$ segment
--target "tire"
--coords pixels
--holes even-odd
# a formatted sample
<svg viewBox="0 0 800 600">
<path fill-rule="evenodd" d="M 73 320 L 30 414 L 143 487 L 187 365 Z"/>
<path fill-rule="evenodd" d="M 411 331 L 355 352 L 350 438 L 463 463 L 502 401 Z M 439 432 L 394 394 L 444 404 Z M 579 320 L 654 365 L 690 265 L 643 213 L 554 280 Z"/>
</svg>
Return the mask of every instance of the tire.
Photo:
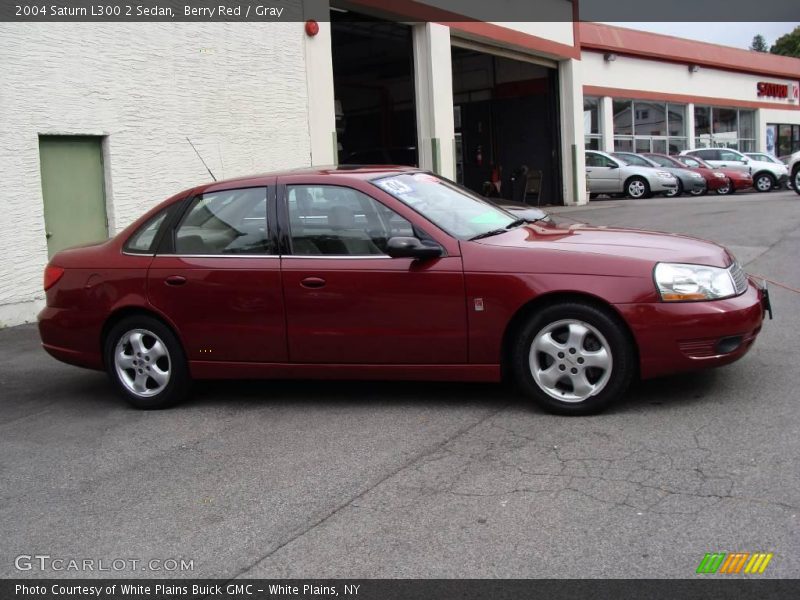
<svg viewBox="0 0 800 600">
<path fill-rule="evenodd" d="M 651 194 L 649 183 L 643 177 L 635 176 L 627 180 L 625 184 L 626 195 L 633 199 L 640 199 L 649 198 Z"/>
<path fill-rule="evenodd" d="M 729 179 L 727 185 L 717 189 L 715 194 L 722 195 L 730 195 L 735 192 L 735 188 L 732 182 Z"/>
<path fill-rule="evenodd" d="M 677 188 L 664 193 L 664 197 L 678 197 L 684 194 L 684 188 L 682 183 L 680 179 L 678 179 L 677 184 Z"/>
<path fill-rule="evenodd" d="M 523 327 L 515 341 L 511 358 L 516 381 L 520 388 L 544 410 L 551 413 L 572 416 L 596 414 L 620 397 L 627 390 L 636 371 L 634 345 L 624 326 L 617 317 L 595 306 L 578 302 L 566 302 L 550 305 L 535 313 Z M 590 360 L 596 362 L 597 366 L 583 367 Z"/>
<path fill-rule="evenodd" d="M 776 180 L 770 173 L 758 173 L 753 179 L 753 186 L 756 191 L 763 193 L 771 191 L 776 185 Z"/>
<path fill-rule="evenodd" d="M 708 193 L 708 189 L 706 188 L 702 190 L 690 190 L 689 194 L 690 193 L 693 196 L 704 196 Z"/>
<path fill-rule="evenodd" d="M 800 164 L 794 167 L 791 177 L 791 183 L 792 187 L 796 193 L 800 195 Z"/>
<path fill-rule="evenodd" d="M 191 384 L 187 363 L 181 344 L 171 330 L 157 319 L 142 314 L 123 319 L 110 330 L 105 340 L 104 355 L 107 373 L 126 401 L 138 409 L 164 409 L 179 403 L 188 396 Z"/>
</svg>

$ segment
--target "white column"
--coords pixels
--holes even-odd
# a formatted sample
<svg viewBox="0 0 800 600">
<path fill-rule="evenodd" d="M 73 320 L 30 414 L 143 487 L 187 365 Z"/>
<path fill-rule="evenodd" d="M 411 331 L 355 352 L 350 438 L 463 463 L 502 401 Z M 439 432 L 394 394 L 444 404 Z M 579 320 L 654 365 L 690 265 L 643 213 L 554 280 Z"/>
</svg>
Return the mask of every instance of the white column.
<svg viewBox="0 0 800 600">
<path fill-rule="evenodd" d="M 766 133 L 767 125 L 766 119 L 764 117 L 763 110 L 759 108 L 755 110 L 754 121 L 756 142 L 755 151 L 766 153 L 767 149 Z"/>
<path fill-rule="evenodd" d="M 331 165 L 337 163 L 335 112 L 331 36 L 331 25 L 329 21 L 318 20 L 319 30 L 317 36 L 309 37 L 300 26 L 299 34 L 304 36 L 304 43 L 308 100 L 308 122 L 311 150 L 310 161 L 312 165 Z M 306 8 L 328 11 L 328 0 L 305 0 Z"/>
<path fill-rule="evenodd" d="M 585 174 L 583 103 L 583 85 L 580 61 L 573 59 L 559 61 L 559 88 L 562 170 L 562 191 L 565 205 L 588 203 Z"/>
<path fill-rule="evenodd" d="M 600 129 L 602 136 L 602 141 L 601 148 L 607 152 L 614 152 L 614 129 L 613 106 L 613 99 L 607 96 L 600 99 Z"/>
<path fill-rule="evenodd" d="M 450 179 L 455 179 L 455 144 L 453 110 L 452 72 L 450 36 L 450 28 L 433 22 L 414 25 L 413 34 L 418 151 L 420 167 L 431 170 Z"/>
<path fill-rule="evenodd" d="M 695 149 L 695 123 L 694 104 L 689 102 L 686 106 L 685 130 L 687 137 L 687 149 Z"/>
</svg>

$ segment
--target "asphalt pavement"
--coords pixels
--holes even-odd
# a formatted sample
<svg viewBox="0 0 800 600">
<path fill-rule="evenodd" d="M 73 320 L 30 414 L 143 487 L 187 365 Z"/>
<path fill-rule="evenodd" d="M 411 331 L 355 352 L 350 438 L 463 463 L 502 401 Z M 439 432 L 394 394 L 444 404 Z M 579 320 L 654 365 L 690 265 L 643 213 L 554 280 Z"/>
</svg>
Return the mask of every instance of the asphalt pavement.
<svg viewBox="0 0 800 600">
<path fill-rule="evenodd" d="M 692 577 L 705 552 L 774 552 L 765 577 L 800 577 L 800 368 L 800 294 L 772 285 L 775 320 L 767 323 L 753 350 L 738 363 L 712 371 L 640 383 L 605 414 L 584 419 L 546 415 L 503 385 L 276 381 L 200 383 L 192 401 L 169 411 L 143 412 L 128 408 L 116 395 L 104 375 L 60 364 L 40 350 L 34 325 L 0 330 L 0 577 L 160 576 L 305 578 L 464 577 Z M 686 233 L 727 244 L 749 271 L 800 289 L 800 197 L 792 192 L 714 197 L 592 202 L 590 206 L 557 209 L 557 219 Z M 134 560 L 191 561 L 191 571 L 135 570 L 82 572 L 15 568 L 15 557 L 39 554 L 65 560 Z"/>
</svg>

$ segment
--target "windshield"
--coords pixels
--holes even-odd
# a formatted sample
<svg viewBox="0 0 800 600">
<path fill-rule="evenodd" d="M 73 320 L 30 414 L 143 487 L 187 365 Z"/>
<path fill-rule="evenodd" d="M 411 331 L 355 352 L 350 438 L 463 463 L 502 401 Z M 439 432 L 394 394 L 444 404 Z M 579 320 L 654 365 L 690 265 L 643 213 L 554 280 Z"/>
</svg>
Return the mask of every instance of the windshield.
<svg viewBox="0 0 800 600">
<path fill-rule="evenodd" d="M 671 168 L 684 166 L 672 159 L 667 157 L 655 155 L 651 155 L 647 157 L 657 164 L 662 167 L 667 167 Z"/>
<path fill-rule="evenodd" d="M 466 240 L 504 229 L 517 223 L 517 217 L 489 203 L 465 188 L 431 174 L 418 172 L 401 174 L 374 180 L 372 183 L 418 212 L 443 230 L 455 237 Z"/>
</svg>

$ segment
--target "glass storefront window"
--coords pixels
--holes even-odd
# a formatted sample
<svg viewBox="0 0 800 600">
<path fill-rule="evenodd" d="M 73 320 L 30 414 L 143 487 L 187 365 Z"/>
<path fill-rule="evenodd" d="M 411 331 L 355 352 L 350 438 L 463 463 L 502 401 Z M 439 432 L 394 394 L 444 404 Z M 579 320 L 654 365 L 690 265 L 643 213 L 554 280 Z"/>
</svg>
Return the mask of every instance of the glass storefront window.
<svg viewBox="0 0 800 600">
<path fill-rule="evenodd" d="M 685 128 L 685 120 L 686 106 L 674 104 L 667 104 L 668 126 L 668 134 L 672 137 L 683 137 L 686 135 Z"/>
<path fill-rule="evenodd" d="M 739 110 L 739 134 L 741 138 L 749 139 L 753 139 L 756 137 L 755 128 L 755 111 L 751 110 Z"/>
<path fill-rule="evenodd" d="M 633 152 L 633 138 L 630 137 L 626 138 L 615 137 L 614 142 L 614 150 L 620 152 Z"/>
<path fill-rule="evenodd" d="M 614 130 L 615 135 L 633 135 L 633 103 L 629 100 L 617 100 L 613 100 Z"/>
<path fill-rule="evenodd" d="M 736 109 L 718 108 L 713 108 L 712 118 L 712 124 L 713 128 L 712 132 L 716 139 L 716 135 L 722 133 L 730 133 L 735 134 L 732 136 L 724 136 L 727 138 L 729 137 L 738 138 L 738 122 Z"/>
<path fill-rule="evenodd" d="M 601 140 L 599 136 L 585 136 L 585 150 L 601 150 Z"/>
<path fill-rule="evenodd" d="M 650 138 L 635 138 L 635 153 L 645 153 L 651 151 L 651 142 Z"/>
<path fill-rule="evenodd" d="M 710 119 L 710 107 L 706 106 L 695 106 L 694 112 L 695 114 L 695 135 L 700 138 L 711 134 Z"/>
<path fill-rule="evenodd" d="M 634 134 L 641 136 L 667 136 L 666 108 L 666 104 L 662 103 L 642 101 L 634 101 L 633 106 L 635 119 L 634 124 Z"/>
<path fill-rule="evenodd" d="M 600 102 L 599 98 L 591 97 L 584 97 L 584 132 L 586 135 L 595 134 L 600 134 Z"/>
</svg>

